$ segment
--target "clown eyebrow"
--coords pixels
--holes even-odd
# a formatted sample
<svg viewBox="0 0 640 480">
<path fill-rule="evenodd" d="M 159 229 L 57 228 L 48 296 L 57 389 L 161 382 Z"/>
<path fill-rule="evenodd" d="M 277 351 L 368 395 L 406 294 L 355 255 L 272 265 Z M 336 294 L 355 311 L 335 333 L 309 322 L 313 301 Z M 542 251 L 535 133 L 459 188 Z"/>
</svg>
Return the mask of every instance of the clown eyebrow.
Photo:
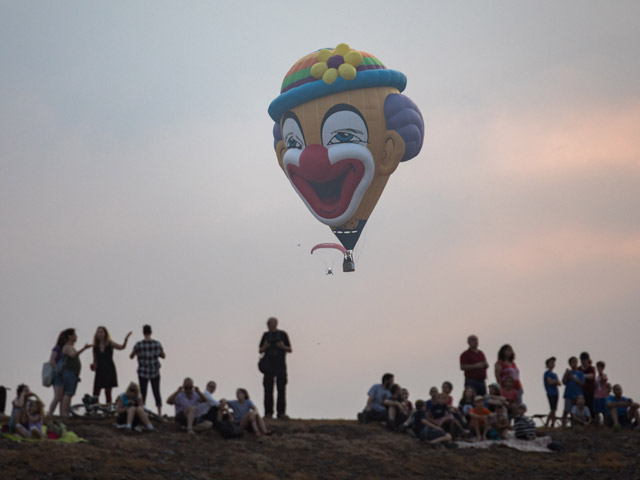
<svg viewBox="0 0 640 480">
<path fill-rule="evenodd" d="M 320 127 L 321 133 L 326 121 L 330 116 L 339 111 L 349 111 L 354 113 L 358 115 L 362 120 L 364 124 L 367 129 L 367 132 L 359 132 L 362 134 L 366 134 L 368 138 L 368 126 L 366 121 L 364 117 L 360 111 L 356 108 L 348 104 L 336 104 L 328 110 L 325 114 Z"/>
<path fill-rule="evenodd" d="M 362 134 L 366 133 L 359 130 L 351 128 L 340 128 L 342 129 L 335 130 L 329 133 L 334 134 L 340 132 L 344 132 L 344 131 L 361 134 Z"/>
</svg>

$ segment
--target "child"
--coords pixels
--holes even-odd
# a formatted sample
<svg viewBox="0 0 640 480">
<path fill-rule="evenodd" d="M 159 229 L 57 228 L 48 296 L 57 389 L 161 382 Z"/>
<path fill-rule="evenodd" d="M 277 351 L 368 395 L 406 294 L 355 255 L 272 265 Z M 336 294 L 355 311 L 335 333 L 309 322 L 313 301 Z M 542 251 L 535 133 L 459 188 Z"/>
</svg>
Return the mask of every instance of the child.
<svg viewBox="0 0 640 480">
<path fill-rule="evenodd" d="M 447 404 L 448 396 L 446 393 L 441 393 L 436 398 L 437 400 L 428 413 L 429 420 L 446 431 L 450 433 L 455 437 L 465 431 L 460 423 L 452 414 L 450 409 Z"/>
<path fill-rule="evenodd" d="M 571 421 L 572 427 L 581 426 L 587 426 L 592 423 L 591 413 L 589 409 L 585 404 L 585 398 L 582 394 L 576 398 L 576 404 L 572 407 L 571 412 Z"/>
<path fill-rule="evenodd" d="M 552 371 L 555 367 L 556 357 L 550 357 L 545 363 L 547 368 L 543 377 L 543 381 L 550 407 L 550 412 L 545 423 L 545 427 L 551 427 L 555 426 L 556 414 L 559 392 L 558 387 L 561 383 L 557 375 Z"/>
<path fill-rule="evenodd" d="M 474 406 L 475 398 L 476 396 L 474 388 L 471 386 L 466 386 L 463 392 L 463 395 L 460 401 L 459 405 L 459 409 L 462 415 L 464 415 L 469 421 L 469 413 Z"/>
<path fill-rule="evenodd" d="M 507 431 L 511 428 L 510 421 L 505 405 L 497 405 L 495 410 L 494 427 L 497 433 L 501 439 L 505 439 Z"/>
<path fill-rule="evenodd" d="M 507 402 L 505 398 L 501 395 L 500 388 L 499 384 L 495 383 L 491 383 L 488 388 L 489 392 L 485 397 L 485 404 L 492 412 L 495 411 L 497 406 L 501 405 L 506 406 Z"/>
<path fill-rule="evenodd" d="M 481 396 L 475 396 L 474 405 L 470 412 L 470 425 L 476 435 L 476 439 L 479 441 L 483 440 L 487 440 L 487 432 L 491 426 L 492 412 L 484 406 L 484 398 Z"/>
<path fill-rule="evenodd" d="M 608 413 L 606 403 L 610 390 L 608 387 L 608 376 L 604 373 L 605 365 L 605 361 L 598 361 L 596 364 L 597 371 L 596 382 L 596 388 L 594 394 L 594 417 L 596 417 L 597 425 L 603 425 Z"/>
<path fill-rule="evenodd" d="M 439 394 L 437 387 L 433 386 L 435 387 L 431 387 L 429 391 L 430 398 L 431 399 L 426 401 L 426 411 L 429 412 L 433 406 L 437 403 L 437 398 Z"/>
<path fill-rule="evenodd" d="M 44 435 L 42 431 L 42 424 L 44 416 L 44 405 L 34 394 L 32 398 L 27 404 L 26 413 L 28 420 L 28 428 L 26 428 L 21 424 L 17 424 L 16 427 L 17 432 L 22 436 L 26 438 L 43 439 Z"/>
<path fill-rule="evenodd" d="M 563 382 L 565 386 L 564 397 L 564 406 L 562 420 L 562 426 L 566 427 L 567 418 L 578 396 L 582 395 L 582 387 L 584 384 L 584 373 L 578 369 L 578 360 L 575 356 L 569 357 L 569 364 L 570 368 L 567 368 L 563 377 Z"/>
<path fill-rule="evenodd" d="M 517 439 L 526 440 L 530 440 L 535 439 L 536 435 L 535 430 L 535 424 L 533 420 L 525 415 L 527 408 L 524 403 L 518 406 L 517 410 L 517 414 L 514 418 L 514 423 L 515 435 Z"/>
<path fill-rule="evenodd" d="M 442 385 L 442 393 L 447 395 L 447 404 L 450 408 L 453 407 L 453 397 L 451 394 L 453 387 L 452 383 L 448 381 L 444 381 Z"/>
<path fill-rule="evenodd" d="M 416 410 L 413 419 L 413 430 L 416 436 L 421 440 L 427 442 L 432 445 L 443 442 L 451 442 L 452 438 L 450 434 L 446 433 L 442 428 L 434 424 L 427 419 L 426 405 L 423 400 L 417 400 L 415 406 Z"/>
<path fill-rule="evenodd" d="M 515 388 L 515 382 L 512 376 L 507 376 L 505 379 L 504 386 L 501 390 L 501 394 L 507 402 L 507 406 L 512 415 L 515 415 L 519 404 L 519 392 Z"/>
</svg>

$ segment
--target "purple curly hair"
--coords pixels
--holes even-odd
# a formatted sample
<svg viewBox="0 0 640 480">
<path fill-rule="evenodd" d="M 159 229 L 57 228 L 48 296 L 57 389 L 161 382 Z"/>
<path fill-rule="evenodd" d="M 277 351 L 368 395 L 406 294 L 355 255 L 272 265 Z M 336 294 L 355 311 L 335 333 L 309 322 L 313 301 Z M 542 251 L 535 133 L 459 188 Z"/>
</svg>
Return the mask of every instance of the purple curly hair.
<svg viewBox="0 0 640 480">
<path fill-rule="evenodd" d="M 405 152 L 401 161 L 405 161 L 415 157 L 420 151 L 422 147 L 424 139 L 424 123 L 423 118 L 416 104 L 409 98 L 402 94 L 390 94 L 385 98 L 384 111 L 387 130 L 395 130 L 402 138 L 405 144 Z M 274 123 L 273 132 L 275 150 L 278 142 L 283 139 L 281 129 L 278 123 Z"/>
</svg>

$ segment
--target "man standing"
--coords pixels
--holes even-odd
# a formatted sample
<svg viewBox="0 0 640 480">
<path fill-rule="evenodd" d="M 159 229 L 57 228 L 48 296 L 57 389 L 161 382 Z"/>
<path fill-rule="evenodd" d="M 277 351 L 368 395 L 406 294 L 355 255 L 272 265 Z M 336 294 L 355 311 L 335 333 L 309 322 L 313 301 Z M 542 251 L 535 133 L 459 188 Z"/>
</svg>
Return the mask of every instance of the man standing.
<svg viewBox="0 0 640 480">
<path fill-rule="evenodd" d="M 158 415 L 161 415 L 161 410 L 162 402 L 160 392 L 160 366 L 159 358 L 166 358 L 162 345 L 158 341 L 151 339 L 152 331 L 150 325 L 144 325 L 143 330 L 144 340 L 137 342 L 134 347 L 130 355 L 131 360 L 137 356 L 138 360 L 138 368 L 137 370 L 140 388 L 143 399 L 143 403 L 146 401 L 147 387 L 150 381 L 156 404 Z"/>
<path fill-rule="evenodd" d="M 264 365 L 263 372 L 264 398 L 265 418 L 272 418 L 274 409 L 273 394 L 274 378 L 276 379 L 277 389 L 277 417 L 280 419 L 288 419 L 286 412 L 286 395 L 285 391 L 287 382 L 287 374 L 285 357 L 287 353 L 291 353 L 292 350 L 288 336 L 286 332 L 277 329 L 278 320 L 274 317 L 270 317 L 267 321 L 268 331 L 263 334 L 259 347 L 259 353 L 264 354 L 265 361 L 260 363 Z"/>
<path fill-rule="evenodd" d="M 464 385 L 473 387 L 477 395 L 486 395 L 486 371 L 489 365 L 483 352 L 478 349 L 478 337 L 474 335 L 470 335 L 467 340 L 469 348 L 460 355 L 460 368 L 464 371 L 465 379 Z"/>
</svg>

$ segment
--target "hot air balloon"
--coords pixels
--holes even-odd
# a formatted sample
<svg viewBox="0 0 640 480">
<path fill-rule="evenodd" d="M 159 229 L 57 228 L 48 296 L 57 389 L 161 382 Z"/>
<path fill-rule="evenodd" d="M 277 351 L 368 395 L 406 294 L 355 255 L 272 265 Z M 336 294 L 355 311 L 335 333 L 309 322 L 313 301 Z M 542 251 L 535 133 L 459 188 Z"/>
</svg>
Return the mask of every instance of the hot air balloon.
<svg viewBox="0 0 640 480">
<path fill-rule="evenodd" d="M 270 105 L 268 111 L 275 124 L 273 130 L 274 146 L 279 164 L 300 198 L 317 220 L 329 226 L 352 259 L 352 252 L 390 176 L 396 169 L 399 163 L 415 157 L 421 150 L 424 136 L 424 125 L 422 115 L 414 102 L 401 93 L 406 87 L 406 76 L 400 72 L 388 69 L 374 55 L 352 49 L 344 43 L 333 49 L 318 50 L 303 57 L 294 64 L 284 78 L 280 94 Z"/>
</svg>

